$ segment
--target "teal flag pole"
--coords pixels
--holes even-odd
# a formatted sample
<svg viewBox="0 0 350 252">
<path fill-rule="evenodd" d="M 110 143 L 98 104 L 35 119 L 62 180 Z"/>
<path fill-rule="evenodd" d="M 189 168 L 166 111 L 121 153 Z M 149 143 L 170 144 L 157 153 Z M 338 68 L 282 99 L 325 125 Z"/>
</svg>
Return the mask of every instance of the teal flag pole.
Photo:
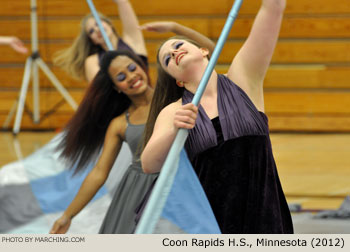
<svg viewBox="0 0 350 252">
<path fill-rule="evenodd" d="M 98 14 L 92 1 L 93 0 L 87 0 L 87 2 L 92 13 L 95 19 L 103 37 L 106 44 L 108 48 L 108 50 L 113 50 L 115 49 L 111 43 L 102 25 L 101 19 L 100 18 Z"/>
<path fill-rule="evenodd" d="M 180 129 L 177 133 L 176 137 L 171 147 L 152 192 L 135 232 L 137 234 L 147 234 L 152 233 L 160 217 L 173 183 L 177 170 L 179 160 L 179 156 L 188 135 L 188 131 L 185 129 Z M 227 39 L 229 33 L 241 7 L 243 0 L 236 0 L 233 5 L 217 43 L 210 60 L 208 64 L 192 101 L 194 105 L 198 106 L 200 100 L 203 94 L 213 70 L 217 62 L 218 58 Z"/>
</svg>

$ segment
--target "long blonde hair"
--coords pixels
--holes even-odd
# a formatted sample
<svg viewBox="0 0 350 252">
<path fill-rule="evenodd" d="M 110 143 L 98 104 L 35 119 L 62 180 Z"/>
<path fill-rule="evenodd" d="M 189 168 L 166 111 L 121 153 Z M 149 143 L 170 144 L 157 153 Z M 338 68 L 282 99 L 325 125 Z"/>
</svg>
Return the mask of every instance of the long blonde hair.
<svg viewBox="0 0 350 252">
<path fill-rule="evenodd" d="M 87 14 L 82 20 L 80 24 L 80 33 L 75 39 L 71 46 L 65 49 L 59 51 L 55 54 L 53 59 L 53 63 L 58 66 L 64 70 L 73 77 L 79 79 L 85 79 L 85 69 L 84 64 L 87 57 L 94 54 L 104 50 L 101 46 L 94 44 L 88 35 L 86 31 L 86 23 L 88 19 L 93 18 L 93 14 Z M 118 34 L 110 20 L 105 16 L 103 14 L 99 13 L 100 18 L 111 26 L 113 31 L 118 38 Z"/>
</svg>

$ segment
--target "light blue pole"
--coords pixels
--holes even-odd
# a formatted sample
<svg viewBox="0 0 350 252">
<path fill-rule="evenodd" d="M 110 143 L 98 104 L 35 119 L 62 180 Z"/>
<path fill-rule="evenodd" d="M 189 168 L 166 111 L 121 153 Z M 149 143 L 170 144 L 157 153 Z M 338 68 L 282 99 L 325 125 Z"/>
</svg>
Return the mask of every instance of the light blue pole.
<svg viewBox="0 0 350 252">
<path fill-rule="evenodd" d="M 185 129 L 180 129 L 177 134 L 164 163 L 157 181 L 138 225 L 135 232 L 137 234 L 146 234 L 152 233 L 160 217 L 173 183 L 173 181 L 177 171 L 177 165 L 179 161 L 179 155 L 188 135 L 188 131 Z M 233 24 L 237 16 L 243 0 L 236 0 L 233 5 L 217 43 L 211 58 L 207 66 L 194 97 L 192 103 L 198 106 L 200 100 L 207 85 L 209 79 L 215 66 Z"/>
<path fill-rule="evenodd" d="M 92 1 L 91 0 L 87 0 L 87 2 L 92 13 L 95 19 L 103 37 L 106 44 L 108 48 L 108 50 L 113 50 L 115 49 L 111 43 L 102 25 L 102 23 L 98 14 L 96 10 Z"/>
</svg>

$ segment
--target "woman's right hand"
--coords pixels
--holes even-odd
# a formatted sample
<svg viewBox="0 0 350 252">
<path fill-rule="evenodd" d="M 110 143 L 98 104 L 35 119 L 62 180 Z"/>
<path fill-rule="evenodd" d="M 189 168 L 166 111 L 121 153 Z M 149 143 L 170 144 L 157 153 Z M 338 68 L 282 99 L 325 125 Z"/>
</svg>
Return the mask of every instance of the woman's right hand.
<svg viewBox="0 0 350 252">
<path fill-rule="evenodd" d="M 70 226 L 71 222 L 71 219 L 64 215 L 63 215 L 58 219 L 56 220 L 53 226 L 50 231 L 50 234 L 65 234 L 68 230 Z"/>
<path fill-rule="evenodd" d="M 198 111 L 198 107 L 191 103 L 189 103 L 184 105 L 175 112 L 174 120 L 174 124 L 175 128 L 180 128 L 191 129 L 195 126 L 195 122 L 197 117 Z"/>
</svg>

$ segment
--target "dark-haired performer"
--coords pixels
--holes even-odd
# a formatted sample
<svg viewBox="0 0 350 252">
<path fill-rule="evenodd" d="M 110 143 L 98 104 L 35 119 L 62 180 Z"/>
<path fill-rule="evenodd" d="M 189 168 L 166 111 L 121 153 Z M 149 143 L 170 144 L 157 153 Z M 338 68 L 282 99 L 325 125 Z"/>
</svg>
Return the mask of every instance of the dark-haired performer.
<svg viewBox="0 0 350 252">
<path fill-rule="evenodd" d="M 132 233 L 135 227 L 135 211 L 145 194 L 157 175 L 148 175 L 143 173 L 139 159 L 138 145 L 140 141 L 148 114 L 153 92 L 148 75 L 147 66 L 143 60 L 129 51 L 108 51 L 103 55 L 98 73 L 93 80 L 76 113 L 65 129 L 63 138 L 60 144 L 63 156 L 73 164 L 78 163 L 77 171 L 83 170 L 103 146 L 102 154 L 95 166 L 84 181 L 76 197 L 62 215 L 54 224 L 50 233 L 66 233 L 69 228 L 72 219 L 93 197 L 106 180 L 114 161 L 118 155 L 123 141 L 127 142 L 133 153 L 133 161 L 120 182 L 99 233 Z M 175 32 L 189 36 L 212 49 L 214 48 L 213 42 L 197 32 L 172 22 L 155 23 L 145 24 L 144 28 L 153 30 L 163 26 L 176 27 Z"/>
</svg>

